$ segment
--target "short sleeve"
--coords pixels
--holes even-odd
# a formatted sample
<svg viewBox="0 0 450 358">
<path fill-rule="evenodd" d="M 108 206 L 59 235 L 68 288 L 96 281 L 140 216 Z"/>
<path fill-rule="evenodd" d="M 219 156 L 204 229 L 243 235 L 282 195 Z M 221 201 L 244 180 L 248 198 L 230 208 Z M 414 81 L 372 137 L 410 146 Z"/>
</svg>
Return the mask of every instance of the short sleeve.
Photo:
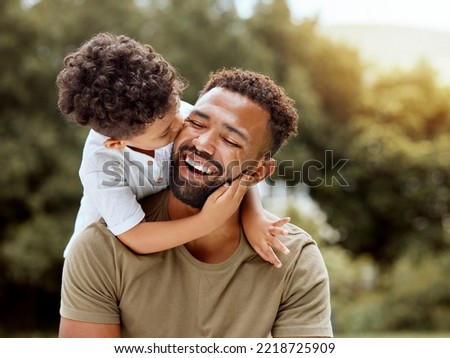
<svg viewBox="0 0 450 358">
<path fill-rule="evenodd" d="M 120 315 L 118 304 L 116 274 L 113 252 L 106 252 L 112 249 L 112 243 L 107 241 L 106 232 L 99 229 L 97 224 L 93 224 L 83 231 L 74 243 L 65 260 L 63 269 L 61 295 L 61 303 L 60 312 L 61 316 L 70 319 L 87 322 L 115 324 L 120 323 Z"/>
<path fill-rule="evenodd" d="M 297 259 L 292 262 L 291 272 L 288 275 L 279 311 L 271 333 L 275 337 L 298 337 L 302 336 L 317 337 L 332 337 L 330 297 L 328 273 L 320 251 L 315 243 L 311 242 L 303 247 L 298 255 Z"/>
<path fill-rule="evenodd" d="M 135 226 L 142 221 L 145 215 L 137 200 L 136 196 L 126 181 L 120 176 L 115 177 L 107 172 L 103 171 L 97 171 L 86 174 L 82 177 L 82 181 L 84 189 L 84 194 L 97 209 L 100 215 L 105 221 L 109 230 L 115 235 L 119 235 Z"/>
</svg>

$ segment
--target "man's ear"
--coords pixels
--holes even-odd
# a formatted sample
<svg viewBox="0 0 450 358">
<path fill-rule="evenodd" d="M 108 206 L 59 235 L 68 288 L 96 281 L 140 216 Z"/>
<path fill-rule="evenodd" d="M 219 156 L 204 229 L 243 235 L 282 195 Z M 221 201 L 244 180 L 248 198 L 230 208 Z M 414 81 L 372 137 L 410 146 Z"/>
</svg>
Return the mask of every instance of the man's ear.
<svg viewBox="0 0 450 358">
<path fill-rule="evenodd" d="M 251 175 L 254 179 L 254 184 L 255 184 L 262 181 L 271 175 L 272 175 L 275 170 L 276 166 L 276 162 L 273 158 L 269 158 L 267 159 L 263 159 L 260 163 L 260 165 L 255 169 Z"/>
<path fill-rule="evenodd" d="M 110 138 L 104 141 L 106 142 L 103 143 L 106 148 L 111 149 L 116 149 L 120 150 L 124 148 L 126 146 L 126 142 L 122 140 L 114 139 Z"/>
</svg>

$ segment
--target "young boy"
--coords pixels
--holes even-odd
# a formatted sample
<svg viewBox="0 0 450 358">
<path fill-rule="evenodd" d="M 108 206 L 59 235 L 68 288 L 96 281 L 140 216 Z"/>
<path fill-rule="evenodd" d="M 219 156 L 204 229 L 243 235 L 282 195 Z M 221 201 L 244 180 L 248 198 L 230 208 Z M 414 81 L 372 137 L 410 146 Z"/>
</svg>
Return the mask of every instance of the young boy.
<svg viewBox="0 0 450 358">
<path fill-rule="evenodd" d="M 280 268 L 281 264 L 272 247 L 286 254 L 288 250 L 275 236 L 287 234 L 281 226 L 289 221 L 287 217 L 272 223 L 265 218 L 256 188 L 251 188 L 245 195 L 246 187 L 241 181 L 250 180 L 245 176 L 221 187 L 210 196 L 199 214 L 184 219 L 167 222 L 145 222 L 144 213 L 137 201 L 167 187 L 172 142 L 183 125 L 183 119 L 190 111 L 190 105 L 180 101 L 180 95 L 186 85 L 175 69 L 148 45 L 143 45 L 128 37 L 101 33 L 93 37 L 64 59 L 64 68 L 57 77 L 59 96 L 58 105 L 61 112 L 77 123 L 92 128 L 85 143 L 81 166 L 79 172 L 84 191 L 73 234 L 65 251 L 64 257 L 78 233 L 95 221 L 103 217 L 109 230 L 134 252 L 144 254 L 157 252 L 181 245 L 207 234 L 225 222 L 238 208 L 243 197 L 241 209 L 244 228 L 248 239 L 255 251 L 264 259 Z"/>
</svg>

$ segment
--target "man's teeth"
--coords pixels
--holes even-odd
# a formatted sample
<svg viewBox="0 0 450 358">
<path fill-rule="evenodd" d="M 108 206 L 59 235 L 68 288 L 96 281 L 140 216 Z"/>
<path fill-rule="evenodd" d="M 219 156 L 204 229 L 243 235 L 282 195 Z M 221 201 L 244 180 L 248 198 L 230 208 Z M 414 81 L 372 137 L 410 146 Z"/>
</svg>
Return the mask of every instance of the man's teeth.
<svg viewBox="0 0 450 358">
<path fill-rule="evenodd" d="M 209 175 L 213 172 L 212 171 L 210 168 L 204 168 L 204 166 L 189 158 L 187 158 L 186 161 L 186 163 L 193 167 L 195 169 L 202 172 L 203 173 Z"/>
</svg>

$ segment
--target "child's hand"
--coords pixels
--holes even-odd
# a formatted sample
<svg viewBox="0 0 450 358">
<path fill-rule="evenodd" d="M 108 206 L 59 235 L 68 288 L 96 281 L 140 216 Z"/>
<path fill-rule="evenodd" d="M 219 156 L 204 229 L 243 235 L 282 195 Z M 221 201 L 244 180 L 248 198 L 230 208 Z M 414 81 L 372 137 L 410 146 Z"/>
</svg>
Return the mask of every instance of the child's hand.
<svg viewBox="0 0 450 358">
<path fill-rule="evenodd" d="M 277 267 L 282 267 L 281 261 L 278 258 L 273 249 L 274 249 L 286 255 L 289 254 L 289 250 L 276 236 L 281 235 L 285 236 L 289 233 L 280 226 L 282 226 L 290 221 L 290 217 L 286 217 L 273 222 L 262 216 L 258 225 L 253 224 L 245 228 L 247 238 L 255 251 L 265 260 Z"/>
<path fill-rule="evenodd" d="M 249 177 L 245 175 L 236 179 L 230 184 L 225 184 L 220 187 L 213 193 L 209 196 L 200 213 L 203 218 L 203 222 L 207 225 L 211 227 L 211 231 L 218 227 L 227 221 L 238 209 L 242 200 L 242 199 L 248 188 L 249 182 Z"/>
</svg>

